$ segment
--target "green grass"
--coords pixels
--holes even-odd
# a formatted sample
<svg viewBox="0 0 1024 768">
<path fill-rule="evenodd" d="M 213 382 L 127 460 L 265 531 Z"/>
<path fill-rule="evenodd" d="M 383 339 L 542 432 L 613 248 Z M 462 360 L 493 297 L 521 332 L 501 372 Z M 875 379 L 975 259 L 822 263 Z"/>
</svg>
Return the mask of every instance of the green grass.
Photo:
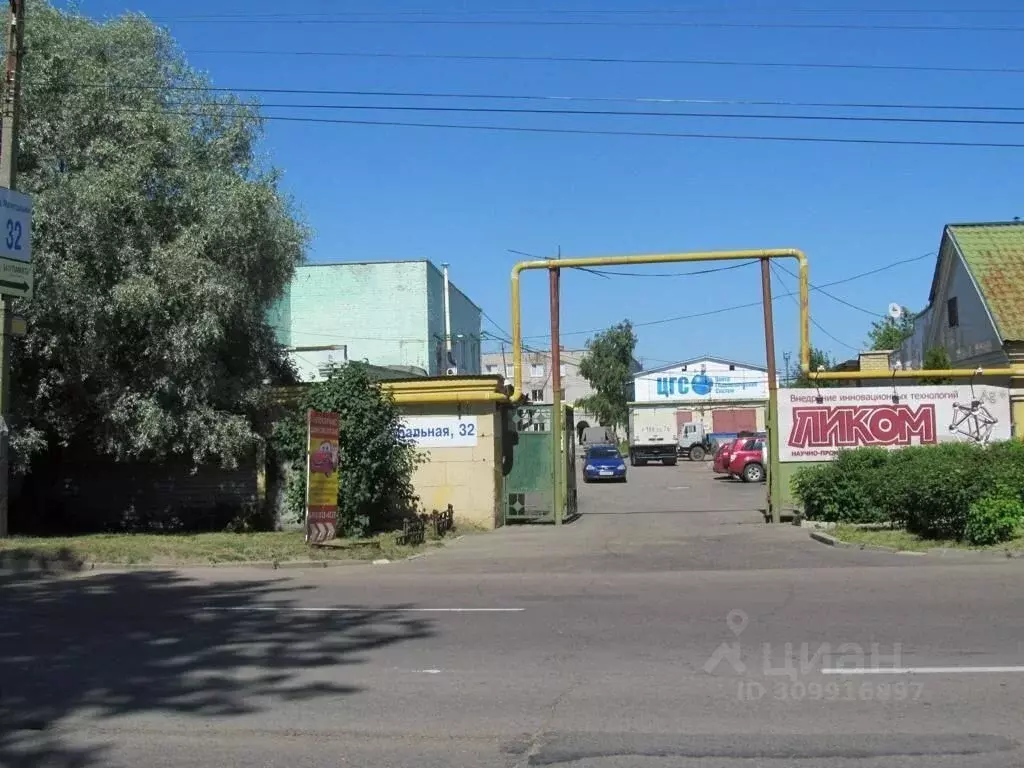
<svg viewBox="0 0 1024 768">
<path fill-rule="evenodd" d="M 0 540 L 0 560 L 47 558 L 116 564 L 188 565 L 259 561 L 264 562 L 283 562 L 299 560 L 336 560 L 399 559 L 440 544 L 429 541 L 421 548 L 396 544 L 396 534 L 384 534 L 368 540 L 340 540 L 326 547 L 310 547 L 304 541 L 302 532 L 269 532 L 265 533 L 209 533 L 186 535 L 118 534 L 103 534 L 66 537 L 14 537 Z"/>
<path fill-rule="evenodd" d="M 985 551 L 1024 550 L 1024 538 L 1017 538 L 1010 541 L 988 547 L 976 547 L 960 541 L 925 539 L 904 530 L 895 529 L 885 530 L 871 530 L 841 525 L 826 532 L 841 541 L 857 545 L 866 545 L 890 547 L 903 551 L 925 551 L 938 548 L 949 548 Z"/>
</svg>

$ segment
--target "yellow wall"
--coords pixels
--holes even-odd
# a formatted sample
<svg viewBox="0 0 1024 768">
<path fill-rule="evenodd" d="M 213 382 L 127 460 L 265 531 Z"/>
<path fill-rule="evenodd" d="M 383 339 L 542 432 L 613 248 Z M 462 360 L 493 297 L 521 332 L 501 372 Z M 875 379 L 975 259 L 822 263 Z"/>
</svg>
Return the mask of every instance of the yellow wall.
<svg viewBox="0 0 1024 768">
<path fill-rule="evenodd" d="M 476 416 L 477 432 L 477 444 L 473 447 L 424 448 L 419 452 L 427 460 L 416 468 L 413 478 L 413 483 L 422 505 L 428 510 L 443 509 L 449 504 L 453 505 L 456 520 L 490 529 L 500 524 L 501 452 L 500 432 L 501 422 L 497 406 L 493 403 L 468 403 L 464 404 L 398 404 L 402 413 L 411 416 Z"/>
<path fill-rule="evenodd" d="M 1011 414 L 1013 430 L 1012 433 L 1015 438 L 1019 440 L 1024 439 L 1024 400 L 1015 400 L 1011 402 Z"/>
</svg>

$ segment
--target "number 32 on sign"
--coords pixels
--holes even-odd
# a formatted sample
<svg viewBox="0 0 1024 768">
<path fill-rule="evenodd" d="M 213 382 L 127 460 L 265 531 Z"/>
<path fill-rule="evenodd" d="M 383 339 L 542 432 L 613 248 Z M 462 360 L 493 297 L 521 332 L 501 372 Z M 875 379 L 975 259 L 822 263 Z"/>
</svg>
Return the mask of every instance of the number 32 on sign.
<svg viewBox="0 0 1024 768">
<path fill-rule="evenodd" d="M 25 195 L 8 189 L 0 188 L 0 259 L 0 294 L 25 298 L 31 298 L 33 285 L 31 263 L 31 243 L 30 236 L 32 205 L 31 200 Z"/>
</svg>

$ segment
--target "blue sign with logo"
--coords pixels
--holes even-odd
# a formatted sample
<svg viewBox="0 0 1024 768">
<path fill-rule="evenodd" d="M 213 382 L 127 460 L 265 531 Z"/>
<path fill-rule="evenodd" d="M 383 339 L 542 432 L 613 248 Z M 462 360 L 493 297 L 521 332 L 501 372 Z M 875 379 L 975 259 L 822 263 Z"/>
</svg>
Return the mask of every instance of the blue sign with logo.
<svg viewBox="0 0 1024 768">
<path fill-rule="evenodd" d="M 656 379 L 656 391 L 658 396 L 668 398 L 692 395 L 699 397 L 709 397 L 715 395 L 734 395 L 753 390 L 764 389 L 765 381 L 744 379 L 734 376 L 720 376 L 712 375 L 702 371 L 690 377 L 686 375 L 660 377 Z"/>
</svg>

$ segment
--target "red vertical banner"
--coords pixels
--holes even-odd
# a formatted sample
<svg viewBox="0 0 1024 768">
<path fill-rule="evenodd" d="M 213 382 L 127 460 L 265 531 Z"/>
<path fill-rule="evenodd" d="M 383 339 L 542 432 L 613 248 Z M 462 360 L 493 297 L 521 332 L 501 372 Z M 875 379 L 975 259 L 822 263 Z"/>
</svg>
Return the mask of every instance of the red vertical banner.
<svg viewBox="0 0 1024 768">
<path fill-rule="evenodd" d="M 339 434 L 339 417 L 337 413 L 309 410 L 307 414 L 307 470 L 306 541 L 312 543 L 322 543 L 336 537 L 338 500 Z"/>
</svg>

